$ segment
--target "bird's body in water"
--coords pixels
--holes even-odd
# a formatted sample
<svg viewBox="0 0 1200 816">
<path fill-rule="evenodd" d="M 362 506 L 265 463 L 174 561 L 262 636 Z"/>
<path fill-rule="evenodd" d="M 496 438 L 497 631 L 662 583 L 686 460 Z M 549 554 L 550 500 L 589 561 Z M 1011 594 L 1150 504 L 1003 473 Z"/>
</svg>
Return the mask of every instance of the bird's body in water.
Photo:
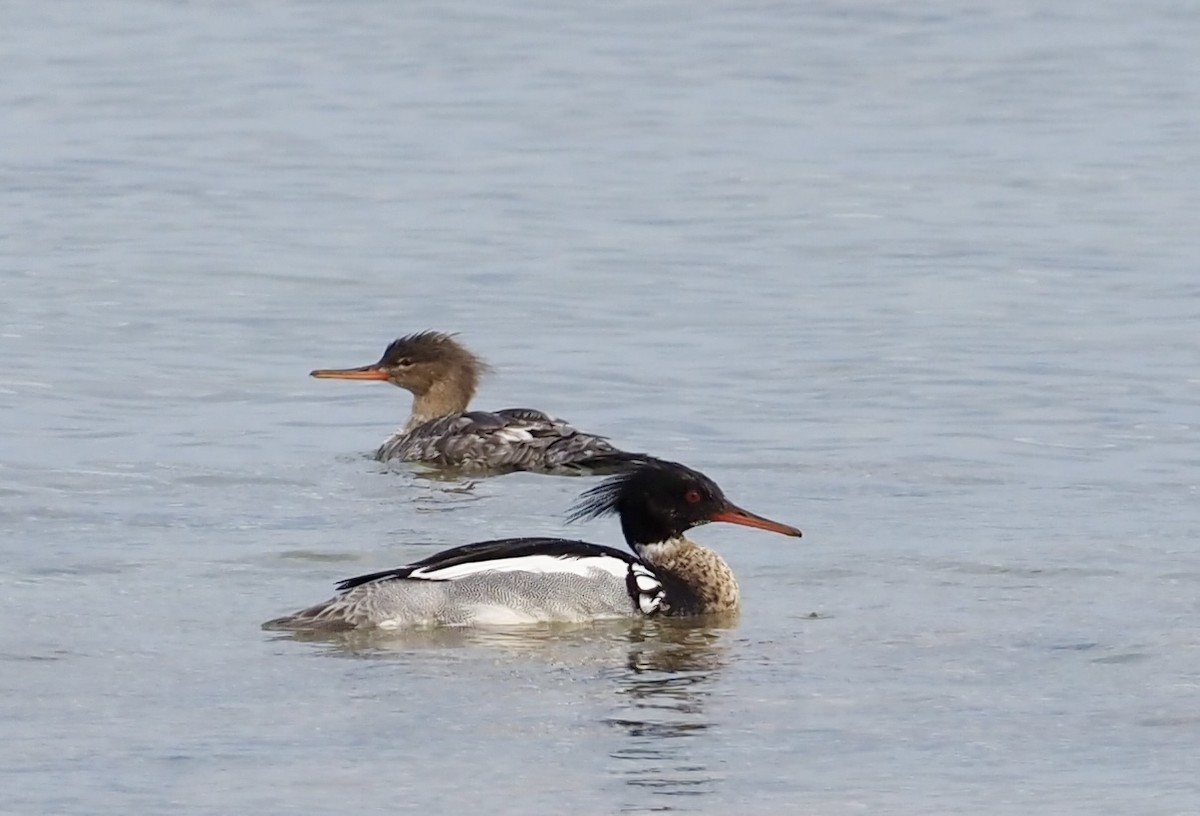
<svg viewBox="0 0 1200 816">
<path fill-rule="evenodd" d="M 718 554 L 686 538 L 687 529 L 713 521 L 724 521 L 800 537 L 800 530 L 753 514 L 731 503 L 711 478 L 678 464 L 648 458 L 585 492 L 571 514 L 574 519 L 617 514 L 630 552 L 582 541 L 553 538 L 517 538 L 478 542 L 444 551 L 403 567 L 341 581 L 338 594 L 325 602 L 264 624 L 267 629 L 301 630 L 394 629 L 421 626 L 506 625 L 541 622 L 574 622 L 625 617 L 706 615 L 736 611 L 741 594 L 732 570 Z"/>
<path fill-rule="evenodd" d="M 313 370 L 310 375 L 317 378 L 384 381 L 408 390 L 414 396 L 409 420 L 379 447 L 375 455 L 379 461 L 395 460 L 428 464 L 478 474 L 528 471 L 566 475 L 615 473 L 642 459 L 642 455 L 619 450 L 604 437 L 584 433 L 564 421 L 537 410 L 513 407 L 492 412 L 468 410 L 481 376 L 491 369 L 450 334 L 427 330 L 392 341 L 378 362 L 357 368 Z"/>
</svg>

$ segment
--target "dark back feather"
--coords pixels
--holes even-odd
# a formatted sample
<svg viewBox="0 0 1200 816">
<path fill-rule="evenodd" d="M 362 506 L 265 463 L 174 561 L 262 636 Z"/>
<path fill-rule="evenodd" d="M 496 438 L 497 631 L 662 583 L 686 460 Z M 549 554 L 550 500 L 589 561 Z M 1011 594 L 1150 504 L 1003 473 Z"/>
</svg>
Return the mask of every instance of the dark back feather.
<svg viewBox="0 0 1200 816">
<path fill-rule="evenodd" d="M 605 556 L 618 558 L 633 563 L 637 560 L 624 552 L 605 546 L 582 541 L 545 537 L 526 537 L 475 542 L 439 552 L 406 566 L 358 576 L 340 581 L 337 585 L 338 590 L 344 591 L 366 584 L 384 580 L 406 579 L 416 570 L 437 570 L 465 564 L 541 555 L 563 558 L 579 558 Z"/>
</svg>

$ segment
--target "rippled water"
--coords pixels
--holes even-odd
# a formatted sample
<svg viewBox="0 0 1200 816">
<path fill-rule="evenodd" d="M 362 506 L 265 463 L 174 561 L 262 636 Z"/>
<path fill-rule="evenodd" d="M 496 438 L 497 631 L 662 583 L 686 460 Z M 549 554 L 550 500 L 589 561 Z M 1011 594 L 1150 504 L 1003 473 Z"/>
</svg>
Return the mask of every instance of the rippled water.
<svg viewBox="0 0 1200 816">
<path fill-rule="evenodd" d="M 0 456 L 0 810 L 16 813 L 257 813 L 337 810 L 520 813 L 1198 813 L 1200 722 L 1199 432 L 1200 13 L 1189 3 L 663 4 L 155 4 L 16 4 L 0 29 L 0 241 L 3 452 Z M 518 475 L 470 483 L 429 479 L 366 457 L 406 412 L 406 396 L 386 386 L 308 380 L 309 368 L 369 363 L 393 336 L 422 328 L 456 330 L 496 366 L 479 406 L 529 405 L 707 471 L 740 505 L 804 528 L 800 541 L 715 524 L 695 536 L 726 554 L 744 587 L 741 620 L 297 640 L 259 631 L 260 621 L 326 597 L 335 580 L 492 535 L 562 533 L 561 512 L 589 481 Z M 594 521 L 571 533 L 615 544 L 615 524 Z"/>
</svg>

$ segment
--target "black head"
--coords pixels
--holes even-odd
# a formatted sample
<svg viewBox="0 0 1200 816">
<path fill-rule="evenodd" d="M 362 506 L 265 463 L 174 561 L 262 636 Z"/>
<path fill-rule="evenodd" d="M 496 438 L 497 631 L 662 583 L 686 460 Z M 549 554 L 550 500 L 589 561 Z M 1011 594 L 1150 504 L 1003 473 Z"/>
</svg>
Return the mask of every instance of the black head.
<svg viewBox="0 0 1200 816">
<path fill-rule="evenodd" d="M 801 535 L 800 530 L 742 510 L 727 499 L 718 485 L 702 473 L 677 463 L 649 458 L 625 472 L 611 477 L 582 495 L 568 515 L 571 520 L 593 518 L 615 513 L 620 518 L 624 535 L 631 547 L 662 542 L 681 536 L 691 528 L 714 521 L 721 521 L 759 528 L 797 537 Z"/>
<path fill-rule="evenodd" d="M 311 376 L 321 378 L 388 381 L 419 396 L 428 392 L 436 383 L 452 380 L 473 394 L 480 376 L 488 370 L 488 366 L 457 341 L 452 334 L 434 331 L 424 331 L 400 338 L 390 343 L 378 362 L 357 368 L 341 369 L 322 369 L 311 372 Z"/>
</svg>

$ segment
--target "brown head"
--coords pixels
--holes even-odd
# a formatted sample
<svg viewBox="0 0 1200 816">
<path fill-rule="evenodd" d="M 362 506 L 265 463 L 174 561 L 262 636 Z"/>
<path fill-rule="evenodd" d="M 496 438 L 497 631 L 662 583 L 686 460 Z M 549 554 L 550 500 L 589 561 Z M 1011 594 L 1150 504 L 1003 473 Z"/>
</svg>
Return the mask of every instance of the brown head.
<svg viewBox="0 0 1200 816">
<path fill-rule="evenodd" d="M 319 369 L 311 372 L 311 377 L 353 380 L 387 381 L 414 394 L 414 416 L 429 418 L 465 410 L 476 390 L 480 376 L 490 369 L 485 363 L 454 339 L 452 334 L 434 331 L 424 331 L 399 338 L 391 343 L 377 362 L 361 367 L 345 369 Z"/>
</svg>

